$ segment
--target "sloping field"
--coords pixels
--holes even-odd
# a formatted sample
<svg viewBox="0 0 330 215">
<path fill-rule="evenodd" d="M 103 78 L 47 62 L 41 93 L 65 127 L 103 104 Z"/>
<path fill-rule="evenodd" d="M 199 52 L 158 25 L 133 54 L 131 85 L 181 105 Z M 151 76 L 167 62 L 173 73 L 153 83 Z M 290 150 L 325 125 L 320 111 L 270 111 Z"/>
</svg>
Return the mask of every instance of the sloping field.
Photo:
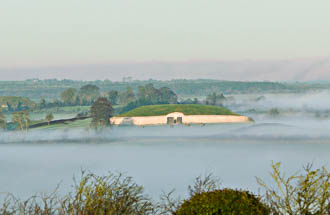
<svg viewBox="0 0 330 215">
<path fill-rule="evenodd" d="M 125 117 L 146 116 L 157 116 L 166 115 L 173 112 L 180 112 L 184 114 L 185 115 L 233 115 L 238 116 L 238 114 L 234 113 L 231 111 L 225 108 L 216 106 L 205 105 L 195 104 L 168 104 L 164 105 L 155 105 L 145 106 L 139 107 L 123 114 L 119 115 L 119 117 Z"/>
</svg>

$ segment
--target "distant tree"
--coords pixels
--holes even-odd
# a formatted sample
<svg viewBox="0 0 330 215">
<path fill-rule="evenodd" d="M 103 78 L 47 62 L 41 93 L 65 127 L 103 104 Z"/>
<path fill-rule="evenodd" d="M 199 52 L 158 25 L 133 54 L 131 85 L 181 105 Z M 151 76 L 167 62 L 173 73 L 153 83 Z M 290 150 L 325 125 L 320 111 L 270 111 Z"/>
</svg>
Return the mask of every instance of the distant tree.
<svg viewBox="0 0 330 215">
<path fill-rule="evenodd" d="M 31 122 L 29 114 L 30 113 L 26 110 L 22 112 L 16 112 L 12 113 L 12 122 L 18 125 L 19 129 L 23 131 L 24 129 L 27 130 L 28 130 L 30 122 Z"/>
<path fill-rule="evenodd" d="M 120 104 L 125 105 L 126 105 L 131 102 L 134 102 L 136 99 L 134 92 L 132 88 L 128 86 L 126 89 L 126 91 L 121 93 L 120 96 Z"/>
<path fill-rule="evenodd" d="M 206 104 L 211 105 L 218 105 L 222 106 L 224 101 L 226 100 L 226 97 L 221 93 L 222 94 L 218 94 L 214 92 L 213 93 L 208 95 L 206 99 Z"/>
<path fill-rule="evenodd" d="M 139 86 L 138 89 L 138 96 L 137 96 L 140 103 L 153 104 L 172 104 L 177 103 L 177 99 L 178 99 L 177 95 L 169 88 L 167 87 L 163 87 L 159 89 L 156 89 L 151 83 L 144 86 Z"/>
<path fill-rule="evenodd" d="M 199 100 L 196 98 L 194 98 L 193 103 L 194 104 L 199 104 Z"/>
<path fill-rule="evenodd" d="M 19 100 L 16 108 L 16 111 L 22 111 L 22 102 L 20 101 Z"/>
<path fill-rule="evenodd" d="M 79 93 L 80 100 L 81 104 L 85 105 L 89 105 L 93 103 L 100 95 L 100 90 L 97 86 L 88 84 L 90 85 L 85 85 L 80 88 Z"/>
<path fill-rule="evenodd" d="M 47 107 L 47 104 L 45 99 L 44 98 L 40 98 L 40 100 L 38 104 L 36 105 L 40 108 L 38 109 L 43 109 Z"/>
<path fill-rule="evenodd" d="M 61 93 L 61 98 L 62 102 L 66 105 L 75 105 L 77 101 L 78 93 L 78 91 L 77 90 L 73 88 L 70 88 L 66 90 Z"/>
<path fill-rule="evenodd" d="M 108 93 L 107 95 L 109 100 L 112 105 L 116 105 L 118 102 L 119 92 L 115 90 L 113 90 L 109 92 Z"/>
<path fill-rule="evenodd" d="M 29 129 L 30 121 L 31 123 L 29 112 L 30 111 L 26 110 L 22 112 L 24 113 L 23 114 L 24 126 L 27 131 Z"/>
<path fill-rule="evenodd" d="M 2 112 L 2 110 L 0 110 L 0 128 L 3 129 L 7 129 L 7 121 L 5 116 Z"/>
<path fill-rule="evenodd" d="M 144 86 L 138 86 L 138 88 L 137 99 L 141 101 L 145 101 L 146 99 L 146 90 Z"/>
<path fill-rule="evenodd" d="M 14 110 L 12 106 L 9 102 L 7 102 L 8 112 L 13 112 Z"/>
<path fill-rule="evenodd" d="M 278 108 L 273 108 L 269 110 L 268 114 L 273 117 L 276 117 L 280 115 L 280 112 Z"/>
<path fill-rule="evenodd" d="M 52 113 L 48 113 L 45 118 L 47 120 L 48 124 L 49 126 L 50 124 L 50 123 L 54 118 L 53 114 Z"/>
<path fill-rule="evenodd" d="M 112 115 L 113 109 L 111 104 L 108 100 L 108 99 L 104 97 L 100 97 L 94 102 L 90 109 L 90 113 L 92 118 L 91 126 L 96 128 L 101 127 L 105 127 L 110 125 L 110 118 Z"/>
<path fill-rule="evenodd" d="M 159 102 L 165 104 L 173 104 L 177 103 L 178 97 L 170 88 L 166 87 L 163 87 L 159 89 L 159 91 L 160 97 Z"/>
</svg>

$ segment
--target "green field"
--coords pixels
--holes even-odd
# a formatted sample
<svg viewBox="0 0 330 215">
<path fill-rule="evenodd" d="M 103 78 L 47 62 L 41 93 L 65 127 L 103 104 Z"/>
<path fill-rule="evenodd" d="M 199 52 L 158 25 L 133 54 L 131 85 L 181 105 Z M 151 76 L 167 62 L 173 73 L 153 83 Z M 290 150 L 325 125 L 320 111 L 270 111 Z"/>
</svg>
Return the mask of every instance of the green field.
<svg viewBox="0 0 330 215">
<path fill-rule="evenodd" d="M 173 112 L 181 112 L 186 115 L 239 115 L 225 108 L 217 106 L 202 105 L 196 104 L 167 104 L 165 105 L 158 105 L 142 106 L 120 115 L 118 116 L 124 117 L 145 116 L 151 116 L 166 115 Z"/>
</svg>

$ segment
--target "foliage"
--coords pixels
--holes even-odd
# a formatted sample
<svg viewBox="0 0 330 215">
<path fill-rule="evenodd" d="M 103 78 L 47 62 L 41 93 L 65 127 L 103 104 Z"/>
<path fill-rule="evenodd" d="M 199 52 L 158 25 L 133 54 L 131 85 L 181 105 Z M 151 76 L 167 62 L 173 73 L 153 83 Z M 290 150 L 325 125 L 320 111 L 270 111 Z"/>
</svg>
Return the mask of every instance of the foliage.
<svg viewBox="0 0 330 215">
<path fill-rule="evenodd" d="M 227 109 L 222 107 L 205 105 L 195 104 L 188 105 L 182 104 L 168 104 L 164 105 L 152 105 L 139 107 L 135 109 L 120 115 L 121 116 L 125 117 L 142 116 L 149 116 L 166 115 L 173 112 L 181 112 L 186 115 L 239 115 L 235 113 L 234 113 Z"/>
<path fill-rule="evenodd" d="M 132 88 L 128 86 L 127 86 L 125 91 L 121 93 L 120 94 L 119 98 L 120 102 L 120 104 L 125 105 L 129 104 L 130 102 L 134 102 L 136 99 L 135 94 Z"/>
<path fill-rule="evenodd" d="M 80 88 L 79 93 L 80 103 L 84 105 L 88 105 L 93 103 L 100 95 L 100 88 L 95 85 L 87 84 L 89 85 L 85 85 Z"/>
<path fill-rule="evenodd" d="M 119 113 L 124 113 L 134 109 L 138 107 L 147 105 L 164 104 L 172 104 L 177 103 L 177 99 L 178 99 L 177 95 L 170 89 L 166 87 L 165 87 L 158 89 L 154 88 L 153 84 L 146 84 L 148 85 L 138 87 L 138 91 L 137 100 L 134 99 L 123 107 L 116 111 Z"/>
<path fill-rule="evenodd" d="M 35 215 L 69 215 L 73 214 L 80 215 L 92 215 L 96 214 L 101 215 L 144 215 L 155 214 L 156 208 L 144 193 L 142 186 L 136 184 L 131 177 L 125 177 L 120 174 L 116 175 L 111 173 L 106 176 L 98 176 L 91 173 L 87 174 L 83 173 L 79 182 L 75 184 L 73 192 L 63 198 L 59 198 L 56 194 L 56 190 L 49 195 L 34 196 L 23 202 L 10 195 L 4 202 L 0 210 L 0 214 L 5 215 L 19 214 L 26 215 L 32 214 Z"/>
<path fill-rule="evenodd" d="M 221 92 L 227 95 L 232 94 L 237 94 L 241 93 L 245 94 L 252 93 L 266 93 L 305 92 L 309 90 L 320 90 L 329 89 L 329 83 L 282 83 L 262 81 L 263 82 L 246 82 L 232 81 L 210 80 L 204 79 L 190 80 L 179 79 L 175 80 L 164 81 L 152 80 L 141 81 L 135 80 L 128 82 L 117 82 L 106 80 L 102 81 L 98 80 L 94 81 L 89 81 L 88 84 L 95 85 L 97 86 L 105 92 L 108 92 L 112 90 L 121 91 L 125 91 L 127 84 L 129 84 L 136 93 L 138 86 L 145 85 L 151 83 L 157 88 L 166 87 L 174 90 L 178 96 L 194 96 L 203 97 L 213 92 Z M 68 88 L 74 88 L 78 89 L 87 84 L 85 81 L 48 79 L 44 80 L 32 79 L 31 80 L 21 81 L 0 81 L 0 96 L 16 95 L 15 96 L 27 97 L 35 101 L 42 97 L 50 99 L 60 98 L 61 93 Z"/>
<path fill-rule="evenodd" d="M 304 166 L 304 174 L 299 175 L 297 174 L 287 177 L 280 172 L 280 163 L 271 164 L 273 169 L 271 176 L 277 186 L 277 190 L 268 186 L 259 178 L 257 178 L 258 184 L 266 190 L 266 199 L 271 206 L 274 214 L 283 215 L 330 215 L 330 174 L 325 168 L 313 170 L 311 165 Z"/>
<path fill-rule="evenodd" d="M 54 118 L 53 114 L 52 113 L 48 113 L 45 118 L 48 123 L 49 126 L 50 124 L 50 123 Z"/>
<path fill-rule="evenodd" d="M 216 178 L 211 174 L 204 177 L 200 176 L 196 178 L 193 185 L 188 187 L 189 195 L 188 199 L 183 201 L 179 199 L 175 199 L 172 197 L 173 191 L 167 194 L 163 194 L 160 199 L 164 202 L 161 204 L 162 212 L 165 214 L 180 215 L 185 214 L 189 215 L 193 214 L 204 215 L 209 215 L 244 214 L 260 214 L 265 215 L 270 214 L 267 206 L 262 203 L 260 198 L 246 191 L 241 191 L 229 189 L 220 189 L 219 179 Z"/>
<path fill-rule="evenodd" d="M 87 174 L 81 179 L 80 183 L 75 186 L 75 191 L 68 206 L 70 214 L 109 214 L 114 215 L 119 214 L 136 215 L 153 214 L 154 209 L 152 204 L 147 196 L 143 194 L 143 187 L 136 184 L 131 177 L 124 177 L 120 174 L 116 175 L 111 174 L 107 176 L 97 176 L 93 174 Z"/>
<path fill-rule="evenodd" d="M 273 117 L 276 117 L 280 115 L 280 112 L 278 108 L 274 108 L 270 109 L 270 110 L 268 114 Z"/>
<path fill-rule="evenodd" d="M 178 99 L 177 95 L 169 88 L 167 87 L 163 87 L 159 89 L 156 89 L 152 83 L 151 83 L 144 86 L 139 86 L 138 89 L 138 100 L 140 101 L 144 101 L 145 103 L 156 104 L 173 104 L 177 103 L 177 99 Z"/>
<path fill-rule="evenodd" d="M 29 112 L 30 111 L 27 110 L 23 111 L 23 120 L 25 124 L 25 128 L 27 131 L 31 122 Z"/>
<path fill-rule="evenodd" d="M 226 100 L 225 96 L 221 93 L 222 94 L 216 94 L 218 93 L 214 92 L 213 93 L 208 95 L 206 99 L 206 104 L 213 105 L 218 105 L 222 106 L 225 100 Z"/>
<path fill-rule="evenodd" d="M 94 127 L 102 127 L 110 125 L 110 118 L 112 115 L 112 113 L 113 109 L 111 104 L 108 100 L 107 98 L 101 97 L 95 101 L 91 107 L 90 111 L 92 119 L 92 124 L 90 124 Z"/>
<path fill-rule="evenodd" d="M 189 215 L 193 214 L 208 215 L 229 215 L 233 214 L 238 215 L 244 215 L 249 214 L 258 215 L 265 215 L 270 214 L 268 207 L 262 203 L 260 198 L 252 194 L 247 191 L 243 191 L 228 189 L 224 189 L 222 190 L 218 190 L 206 192 L 198 193 L 193 196 L 188 200 L 184 201 L 184 202 L 175 213 L 177 215 Z"/>
<path fill-rule="evenodd" d="M 190 186 L 189 184 L 188 189 L 188 190 L 190 198 L 195 195 L 197 194 L 201 194 L 201 193 L 214 191 L 220 188 L 220 186 L 219 179 L 215 177 L 211 174 L 207 174 L 206 176 L 200 176 L 196 177 L 194 181 L 194 185 Z M 160 207 L 162 214 L 175 214 L 176 212 L 184 202 L 179 198 L 174 198 L 173 195 L 175 190 L 171 191 L 167 193 L 163 193 L 160 197 L 161 201 Z"/>
<path fill-rule="evenodd" d="M 12 113 L 12 123 L 13 123 L 17 124 L 19 129 L 23 131 L 24 129 L 27 130 L 28 130 L 30 122 L 31 122 L 29 115 L 29 113 L 28 111 L 25 111 L 21 112 L 16 112 Z"/>
<path fill-rule="evenodd" d="M 0 111 L 0 129 L 7 129 L 7 120 L 3 113 L 2 112 L 1 108 Z"/>
<path fill-rule="evenodd" d="M 187 99 L 179 102 L 181 103 L 179 104 L 199 104 L 200 103 L 198 99 L 196 98 L 193 99 L 193 100 L 190 98 Z"/>
<path fill-rule="evenodd" d="M 69 105 L 75 105 L 79 103 L 78 91 L 77 90 L 73 88 L 70 88 L 66 90 L 61 93 L 61 99 L 64 104 Z"/>
<path fill-rule="evenodd" d="M 114 105 L 118 104 L 119 96 L 119 92 L 115 90 L 113 90 L 107 93 L 107 95 L 109 100 L 112 105 Z"/>
</svg>

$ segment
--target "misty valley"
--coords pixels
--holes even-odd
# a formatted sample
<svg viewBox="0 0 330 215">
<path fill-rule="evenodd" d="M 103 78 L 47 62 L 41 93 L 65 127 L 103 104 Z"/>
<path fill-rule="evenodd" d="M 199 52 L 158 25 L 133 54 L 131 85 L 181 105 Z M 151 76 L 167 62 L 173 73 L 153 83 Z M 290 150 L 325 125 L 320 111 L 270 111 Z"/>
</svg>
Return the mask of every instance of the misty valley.
<svg viewBox="0 0 330 215">
<path fill-rule="evenodd" d="M 80 176 L 82 172 L 89 172 L 101 176 L 114 173 L 120 173 L 132 178 L 144 188 L 144 192 L 155 202 L 161 201 L 163 193 L 174 191 L 173 196 L 185 199 L 189 198 L 188 186 L 199 176 L 208 178 L 209 174 L 218 178 L 220 187 L 236 190 L 241 189 L 262 195 L 267 195 L 255 178 L 259 177 L 271 185 L 273 179 L 269 173 L 273 164 L 280 162 L 283 173 L 291 174 L 303 169 L 305 165 L 311 164 L 315 167 L 328 167 L 330 162 L 330 91 L 318 88 L 301 92 L 271 92 L 265 91 L 223 94 L 219 92 L 196 96 L 176 94 L 174 90 L 166 87 L 156 89 L 152 83 L 133 88 L 127 88 L 122 91 L 104 91 L 95 85 L 82 86 L 79 91 L 72 88 L 62 92 L 58 100 L 27 101 L 24 97 L 2 97 L 2 119 L 7 123 L 0 133 L 0 141 L 1 175 L 0 180 L 2 196 L 1 201 L 6 202 L 8 192 L 23 200 L 35 195 L 52 193 L 56 187 L 56 195 L 65 196 L 74 189 L 72 179 Z M 136 125 L 130 124 L 114 125 L 108 124 L 104 119 L 110 121 L 111 117 L 122 116 L 126 119 L 140 117 L 150 118 L 157 114 L 161 116 L 175 111 L 185 113 L 179 124 L 153 125 Z M 212 114 L 247 116 L 251 121 L 243 123 L 186 123 L 185 115 L 207 114 L 211 117 L 217 116 Z M 17 120 L 20 116 L 22 121 Z"/>
</svg>

